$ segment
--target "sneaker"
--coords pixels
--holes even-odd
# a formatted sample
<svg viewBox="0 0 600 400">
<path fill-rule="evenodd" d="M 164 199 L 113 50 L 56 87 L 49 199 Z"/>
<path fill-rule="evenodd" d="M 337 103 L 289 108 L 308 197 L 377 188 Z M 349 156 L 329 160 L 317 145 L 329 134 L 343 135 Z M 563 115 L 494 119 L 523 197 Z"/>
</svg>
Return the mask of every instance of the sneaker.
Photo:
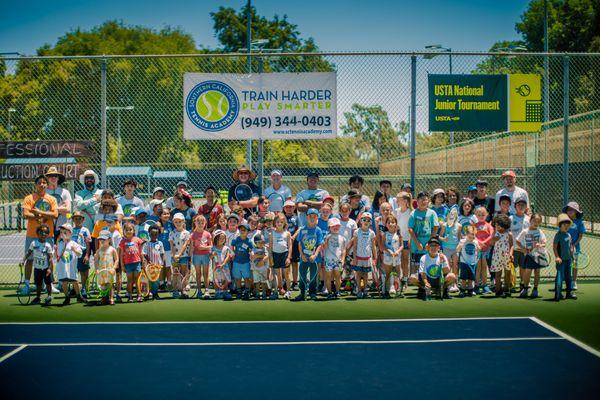
<svg viewBox="0 0 600 400">
<path fill-rule="evenodd" d="M 198 299 L 201 299 L 203 297 L 203 293 L 202 290 L 199 289 L 196 295 L 197 300 Z"/>
<path fill-rule="evenodd" d="M 60 292 L 52 283 L 51 288 L 52 295 L 53 294 L 59 294 Z"/>
<path fill-rule="evenodd" d="M 504 295 L 503 291 L 496 291 L 495 293 L 495 297 L 503 297 L 503 293 Z"/>
<path fill-rule="evenodd" d="M 233 297 L 232 296 L 229 292 L 224 292 L 223 295 L 223 300 L 232 300 Z"/>
<path fill-rule="evenodd" d="M 52 298 L 53 297 L 50 296 L 46 297 L 44 301 L 44 305 L 46 305 L 46 306 L 51 304 L 52 302 Z"/>
<path fill-rule="evenodd" d="M 242 299 L 245 300 L 249 300 L 250 298 L 250 292 L 248 290 L 244 290 L 244 292 L 242 294 Z"/>
<path fill-rule="evenodd" d="M 571 290 L 574 291 L 578 290 L 577 283 L 578 282 L 573 281 L 571 285 Z"/>
<path fill-rule="evenodd" d="M 511 296 L 511 292 L 510 290 L 508 291 L 504 291 L 503 296 L 503 298 L 510 298 Z"/>
<path fill-rule="evenodd" d="M 298 290 L 298 282 L 293 282 L 291 286 L 291 291 L 295 291 Z"/>
<path fill-rule="evenodd" d="M 401 281 L 400 287 L 400 291 L 402 292 L 405 291 L 408 286 L 408 280 L 404 278 Z"/>
<path fill-rule="evenodd" d="M 535 287 L 532 291 L 530 298 L 535 298 L 539 297 L 538 294 L 538 289 L 536 288 Z"/>
<path fill-rule="evenodd" d="M 116 295 L 115 293 L 115 298 L 117 302 L 122 302 L 122 300 L 121 296 L 117 293 Z"/>
<path fill-rule="evenodd" d="M 527 298 L 528 296 L 528 290 L 527 288 L 523 288 L 520 293 L 519 296 L 519 298 Z"/>
<path fill-rule="evenodd" d="M 173 291 L 172 294 L 172 298 L 177 299 L 180 297 L 180 292 L 178 291 Z"/>
<path fill-rule="evenodd" d="M 514 287 L 510 289 L 510 293 L 512 294 L 516 294 L 519 293 L 518 289 L 515 287 Z"/>
<path fill-rule="evenodd" d="M 465 298 L 467 296 L 467 292 L 462 290 L 461 290 L 458 296 L 460 298 Z"/>
<path fill-rule="evenodd" d="M 272 300 L 277 300 L 279 297 L 279 293 L 277 291 L 273 291 L 270 296 L 269 299 Z"/>
<path fill-rule="evenodd" d="M 576 300 L 577 298 L 576 294 L 571 292 L 572 293 L 567 293 L 565 298 L 567 299 Z"/>
<path fill-rule="evenodd" d="M 449 292 L 452 293 L 458 293 L 460 291 L 456 283 L 451 286 L 450 285 Z"/>
<path fill-rule="evenodd" d="M 477 295 L 476 294 L 475 290 L 472 289 L 467 292 L 468 297 L 472 297 Z"/>
<path fill-rule="evenodd" d="M 77 297 L 77 302 L 80 303 L 85 303 L 88 301 L 81 295 Z"/>
<path fill-rule="evenodd" d="M 70 297 L 68 296 L 66 296 L 62 304 L 63 305 L 69 305 L 70 303 Z"/>
<path fill-rule="evenodd" d="M 321 290 L 320 294 L 325 296 L 329 295 L 329 292 L 327 288 L 325 286 L 322 291 Z"/>
<path fill-rule="evenodd" d="M 368 299 L 370 296 L 369 292 L 366 288 L 363 292 L 363 294 L 362 298 L 364 299 Z"/>
<path fill-rule="evenodd" d="M 40 304 L 40 299 L 39 297 L 35 297 L 31 302 L 32 305 Z"/>
<path fill-rule="evenodd" d="M 259 297 L 263 300 L 266 300 L 267 299 L 267 295 L 266 292 L 262 292 L 261 296 Z"/>
<path fill-rule="evenodd" d="M 450 297 L 448 289 L 446 289 L 443 291 L 442 298 L 448 300 L 452 298 Z"/>
<path fill-rule="evenodd" d="M 304 301 L 306 300 L 305 296 L 306 295 L 302 293 L 292 299 L 291 301 L 296 301 L 294 302 L 300 301 Z"/>
<path fill-rule="evenodd" d="M 282 289 L 279 289 L 279 294 L 280 296 L 284 296 L 286 294 L 286 290 L 284 288 L 280 288 Z"/>
<path fill-rule="evenodd" d="M 490 286 L 486 285 L 483 288 L 483 294 L 491 294 L 492 292 L 492 290 L 488 287 Z"/>
<path fill-rule="evenodd" d="M 361 291 L 357 292 L 356 295 L 357 299 L 362 299 L 364 295 L 365 294 Z"/>
<path fill-rule="evenodd" d="M 87 297 L 87 293 L 85 289 L 83 287 L 80 292 L 80 295 L 83 297 Z"/>
<path fill-rule="evenodd" d="M 207 289 L 204 293 L 203 297 L 202 295 L 203 299 L 210 299 L 210 295 Z"/>
<path fill-rule="evenodd" d="M 291 297 L 291 293 L 290 291 L 286 291 L 283 296 L 286 299 L 290 299 Z"/>
<path fill-rule="evenodd" d="M 392 297 L 390 293 L 391 291 L 390 289 L 390 292 L 387 292 L 383 293 L 382 298 L 385 299 L 391 299 L 391 297 Z"/>
<path fill-rule="evenodd" d="M 392 298 L 393 297 L 396 295 L 397 291 L 394 285 L 393 285 L 390 287 L 389 294 Z"/>
<path fill-rule="evenodd" d="M 309 295 L 310 300 L 315 301 L 317 300 L 317 295 L 314 293 L 313 293 Z"/>
<path fill-rule="evenodd" d="M 160 297 L 158 292 L 155 293 L 153 293 L 153 298 L 157 300 L 159 300 L 162 298 Z"/>
<path fill-rule="evenodd" d="M 329 293 L 326 298 L 328 299 L 326 300 L 331 300 L 335 299 L 335 294 L 333 293 Z"/>
</svg>

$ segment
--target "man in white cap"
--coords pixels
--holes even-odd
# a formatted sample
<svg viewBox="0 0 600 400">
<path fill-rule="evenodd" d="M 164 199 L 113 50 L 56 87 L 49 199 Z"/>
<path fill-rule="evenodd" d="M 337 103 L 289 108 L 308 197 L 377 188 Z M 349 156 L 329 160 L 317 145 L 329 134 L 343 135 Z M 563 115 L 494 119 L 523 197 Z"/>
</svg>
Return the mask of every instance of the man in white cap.
<svg viewBox="0 0 600 400">
<path fill-rule="evenodd" d="M 504 195 L 508 196 L 511 200 L 511 203 L 509 211 L 510 215 L 516 215 L 515 204 L 518 200 L 525 200 L 529 209 L 530 205 L 529 197 L 527 191 L 520 187 L 516 186 L 516 174 L 513 170 L 509 170 L 504 172 L 501 176 L 501 178 L 505 186 L 505 187 L 497 192 L 495 198 L 495 204 L 500 205 L 500 197 Z"/>
<path fill-rule="evenodd" d="M 84 217 L 84 226 L 91 232 L 93 231 L 94 223 L 94 217 L 96 213 L 95 206 L 102 200 L 97 186 L 99 182 L 98 175 L 92 170 L 86 170 L 79 178 L 80 183 L 83 185 L 83 189 L 76 192 L 74 202 L 74 209 L 81 212 Z"/>
<path fill-rule="evenodd" d="M 290 200 L 292 197 L 292 193 L 289 187 L 282 184 L 282 172 L 278 169 L 274 169 L 271 173 L 270 177 L 271 181 L 271 186 L 267 187 L 264 191 L 264 195 L 270 200 L 269 211 L 274 212 L 282 212 L 284 203 L 286 200 Z"/>
</svg>

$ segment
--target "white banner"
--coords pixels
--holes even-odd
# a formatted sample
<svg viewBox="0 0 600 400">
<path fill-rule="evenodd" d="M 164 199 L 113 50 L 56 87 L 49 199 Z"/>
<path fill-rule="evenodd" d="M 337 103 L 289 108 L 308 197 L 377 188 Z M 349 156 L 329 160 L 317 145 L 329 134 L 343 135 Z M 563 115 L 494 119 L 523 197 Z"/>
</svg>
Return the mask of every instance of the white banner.
<svg viewBox="0 0 600 400">
<path fill-rule="evenodd" d="M 188 73 L 184 74 L 184 138 L 189 140 L 210 139 L 322 139 L 335 138 L 337 133 L 336 86 L 336 75 L 333 71 L 325 73 L 282 73 L 242 74 L 220 74 Z"/>
</svg>

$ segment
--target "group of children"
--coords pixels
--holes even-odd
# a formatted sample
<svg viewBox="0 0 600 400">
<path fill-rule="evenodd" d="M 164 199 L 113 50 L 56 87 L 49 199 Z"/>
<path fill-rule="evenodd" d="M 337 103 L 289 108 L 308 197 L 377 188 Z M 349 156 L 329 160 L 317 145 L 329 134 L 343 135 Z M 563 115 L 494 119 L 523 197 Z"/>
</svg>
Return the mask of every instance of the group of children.
<svg viewBox="0 0 600 400">
<path fill-rule="evenodd" d="M 148 298 L 160 299 L 161 292 L 170 291 L 173 298 L 190 298 L 194 280 L 197 288 L 195 297 L 205 299 L 277 299 L 281 296 L 296 301 L 316 299 L 318 294 L 330 299 L 338 298 L 346 289 L 359 299 L 371 297 L 375 293 L 382 298 L 403 297 L 409 284 L 417 286 L 417 297 L 427 300 L 435 289 L 445 298 L 456 292 L 460 298 L 490 293 L 502 298 L 518 292 L 519 297 L 538 297 L 540 269 L 548 266 L 545 233 L 540 229 L 541 215 L 528 213 L 525 199 L 515 199 L 511 213 L 511 197 L 502 195 L 493 217 L 484 206 L 476 207 L 472 199 L 448 201 L 451 190 L 436 189 L 430 194 L 423 191 L 417 195 L 415 209 L 411 193 L 403 190 L 393 199 L 380 195 L 375 208 L 356 201 L 361 195 L 352 190 L 334 213 L 335 200 L 328 195 L 319 209 L 309 208 L 306 213 L 306 224 L 301 226 L 294 201 L 286 200 L 281 213 L 268 212 L 268 200 L 263 199 L 259 212 L 248 216 L 244 209 L 236 208 L 229 214 L 219 214 L 211 227 L 203 214 L 196 214 L 189 225 L 186 216 L 177 209 L 170 210 L 164 202 L 155 203 L 150 220 L 147 209 L 140 207 L 132 213 L 131 218 L 119 219 L 116 214 L 118 203 L 112 198 L 102 199 L 92 232 L 83 226 L 84 216 L 76 211 L 71 217 L 72 223 L 60 225 L 60 235 L 55 245 L 48 243 L 49 228 L 42 224 L 37 228 L 38 239 L 32 242 L 23 262 L 32 255 L 35 272 L 36 295 L 33 302 L 39 303 L 43 284 L 49 287 L 55 270 L 65 295 L 64 304 L 69 304 L 71 284 L 78 301 L 85 302 L 89 297 L 91 259 L 103 302 L 114 305 L 115 301 L 143 301 Z M 555 300 L 561 300 L 562 281 L 566 282 L 566 298 L 574 299 L 576 287 L 571 271 L 571 260 L 578 251 L 584 230 L 581 211 L 576 203 L 569 203 L 558 218 L 559 230 L 554 239 L 553 249 L 557 264 Z M 145 297 L 138 286 L 140 274 L 152 275 L 147 270 L 151 266 L 162 270 L 151 283 L 151 294 Z M 122 274 L 126 274 L 126 294 L 121 298 Z M 292 290 L 300 292 L 292 299 Z M 52 302 L 50 295 L 43 304 Z M 529 290 L 533 273 L 533 289 Z"/>
</svg>

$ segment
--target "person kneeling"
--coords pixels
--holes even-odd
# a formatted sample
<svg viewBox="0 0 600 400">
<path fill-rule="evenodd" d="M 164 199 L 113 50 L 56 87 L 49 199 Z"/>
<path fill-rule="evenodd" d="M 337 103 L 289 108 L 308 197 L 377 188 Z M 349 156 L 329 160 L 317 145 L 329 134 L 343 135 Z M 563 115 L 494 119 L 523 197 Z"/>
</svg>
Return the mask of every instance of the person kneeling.
<svg viewBox="0 0 600 400">
<path fill-rule="evenodd" d="M 435 236 L 427 242 L 427 253 L 422 256 L 420 261 L 417 278 L 419 282 L 413 282 L 418 285 L 419 289 L 418 297 L 420 297 L 424 300 L 429 300 L 432 288 L 437 288 L 444 299 L 450 299 L 448 292 L 448 287 L 456 282 L 456 278 L 455 274 L 451 272 L 449 264 L 445 255 L 440 252 L 440 242 Z"/>
</svg>

